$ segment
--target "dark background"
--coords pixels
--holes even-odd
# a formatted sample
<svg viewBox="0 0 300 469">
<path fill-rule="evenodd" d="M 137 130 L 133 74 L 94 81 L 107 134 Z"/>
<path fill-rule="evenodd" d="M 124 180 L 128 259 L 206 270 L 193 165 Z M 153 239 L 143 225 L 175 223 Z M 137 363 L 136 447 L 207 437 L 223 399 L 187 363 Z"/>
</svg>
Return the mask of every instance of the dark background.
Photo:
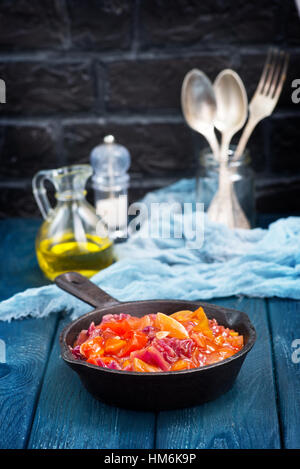
<svg viewBox="0 0 300 469">
<path fill-rule="evenodd" d="M 289 51 L 291 55 L 289 74 L 276 112 L 257 126 L 250 145 L 257 184 L 257 208 L 259 212 L 298 213 L 300 208 L 300 105 L 291 102 L 291 80 L 300 77 L 300 23 L 293 0 L 123 0 L 0 0 L 0 78 L 5 80 L 7 88 L 7 104 L 0 104 L 0 216 L 31 216 L 39 214 L 31 192 L 31 179 L 38 170 L 88 161 L 90 150 L 108 133 L 113 133 L 118 141 L 127 146 L 132 156 L 131 176 L 132 183 L 131 198 L 139 197 L 149 190 L 172 182 L 179 178 L 195 174 L 196 158 L 201 147 L 206 146 L 204 139 L 193 133 L 184 123 L 180 107 L 180 89 L 184 75 L 193 67 L 200 68 L 213 80 L 220 70 L 227 67 L 235 69 L 245 82 L 249 100 L 258 81 L 269 45 L 276 45 Z"/>
</svg>

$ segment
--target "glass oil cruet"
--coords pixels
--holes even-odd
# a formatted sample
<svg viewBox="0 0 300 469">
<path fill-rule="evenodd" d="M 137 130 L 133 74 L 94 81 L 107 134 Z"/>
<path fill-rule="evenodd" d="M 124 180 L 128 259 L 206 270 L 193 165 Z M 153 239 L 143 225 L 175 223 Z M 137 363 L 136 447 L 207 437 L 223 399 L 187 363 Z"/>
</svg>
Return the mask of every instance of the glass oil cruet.
<svg viewBox="0 0 300 469">
<path fill-rule="evenodd" d="M 38 232 L 36 239 L 36 252 L 39 266 L 48 279 L 54 280 L 57 275 L 70 271 L 75 271 L 89 277 L 112 264 L 114 260 L 113 243 L 108 237 L 106 228 L 92 206 L 85 199 L 86 192 L 85 185 L 92 172 L 90 165 L 74 165 L 51 170 L 44 170 L 37 173 L 34 177 L 32 182 L 34 195 L 43 217 L 45 219 Z M 47 179 L 54 185 L 57 203 L 53 209 L 49 202 L 45 185 Z"/>
</svg>

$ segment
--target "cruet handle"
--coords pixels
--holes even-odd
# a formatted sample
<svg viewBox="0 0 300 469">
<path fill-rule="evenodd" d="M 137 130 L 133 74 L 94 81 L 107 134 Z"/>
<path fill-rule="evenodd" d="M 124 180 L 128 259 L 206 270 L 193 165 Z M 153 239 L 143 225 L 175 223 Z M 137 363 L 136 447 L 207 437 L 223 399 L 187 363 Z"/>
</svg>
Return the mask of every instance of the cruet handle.
<svg viewBox="0 0 300 469">
<path fill-rule="evenodd" d="M 44 183 L 48 178 L 51 182 L 52 178 L 51 176 L 53 171 L 49 170 L 44 170 L 39 172 L 33 177 L 32 184 L 33 194 L 44 219 L 47 219 L 51 211 L 53 210 L 51 206 L 48 198 L 46 189 Z"/>
</svg>

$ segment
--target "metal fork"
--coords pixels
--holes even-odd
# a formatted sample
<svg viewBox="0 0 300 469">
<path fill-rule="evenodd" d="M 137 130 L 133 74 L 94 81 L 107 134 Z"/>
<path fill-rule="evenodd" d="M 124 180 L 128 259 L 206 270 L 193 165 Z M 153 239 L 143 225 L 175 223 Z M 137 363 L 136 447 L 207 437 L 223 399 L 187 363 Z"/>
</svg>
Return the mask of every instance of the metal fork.
<svg viewBox="0 0 300 469">
<path fill-rule="evenodd" d="M 240 139 L 234 155 L 231 161 L 235 161 L 239 159 L 243 153 L 249 138 L 255 127 L 260 121 L 272 113 L 278 101 L 286 76 L 289 58 L 287 53 L 272 48 L 269 49 L 261 77 L 256 90 L 249 105 L 249 118 Z"/>
</svg>

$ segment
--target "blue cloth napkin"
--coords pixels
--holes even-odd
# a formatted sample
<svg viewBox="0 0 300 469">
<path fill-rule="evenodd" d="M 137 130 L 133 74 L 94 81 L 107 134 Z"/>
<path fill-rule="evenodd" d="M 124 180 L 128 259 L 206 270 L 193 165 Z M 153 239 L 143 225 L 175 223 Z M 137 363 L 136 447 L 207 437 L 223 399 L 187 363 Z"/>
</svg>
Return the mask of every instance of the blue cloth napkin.
<svg viewBox="0 0 300 469">
<path fill-rule="evenodd" d="M 210 222 L 205 215 L 200 221 L 204 222 L 204 241 L 202 245 L 190 235 L 195 221 L 194 213 L 184 212 L 183 218 L 179 216 L 169 217 L 165 216 L 159 225 L 159 220 L 152 219 L 151 223 L 143 222 L 139 232 L 132 235 L 126 242 L 116 246 L 119 261 L 95 275 L 91 280 L 120 301 L 158 298 L 195 300 L 237 295 L 264 297 L 285 297 L 300 300 L 300 217 L 292 217 L 281 219 L 270 225 L 268 229 L 238 230 L 231 230 L 222 225 Z M 92 308 L 53 285 L 44 287 L 29 289 L 5 301 L 0 304 L 0 320 L 7 320 L 29 316 L 44 317 L 52 313 L 64 311 L 74 318 L 88 311 Z M 183 204 L 195 201 L 195 181 L 184 179 L 173 185 L 148 194 L 142 201 L 148 209 L 154 204 L 166 202 Z M 148 237 L 149 228 L 156 229 L 158 225 L 163 229 L 170 229 L 171 234 L 175 232 L 183 219 L 185 227 L 182 238 Z"/>
</svg>

